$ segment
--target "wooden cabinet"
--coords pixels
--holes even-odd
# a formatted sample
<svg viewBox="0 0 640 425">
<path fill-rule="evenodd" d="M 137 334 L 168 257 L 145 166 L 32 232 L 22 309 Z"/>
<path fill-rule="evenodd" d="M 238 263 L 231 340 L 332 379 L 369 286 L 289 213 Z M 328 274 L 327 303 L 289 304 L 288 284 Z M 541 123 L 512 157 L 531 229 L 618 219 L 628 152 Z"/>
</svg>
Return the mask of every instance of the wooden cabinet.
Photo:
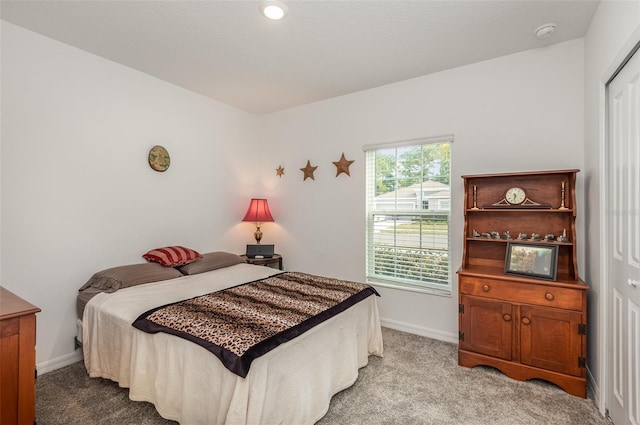
<svg viewBox="0 0 640 425">
<path fill-rule="evenodd" d="M 552 382 L 572 394 L 586 398 L 586 285 L 579 278 L 576 258 L 575 207 L 575 182 L 577 170 L 554 171 L 464 176 L 465 204 L 464 248 L 462 266 L 458 271 L 459 281 L 459 364 L 468 367 L 483 365 L 495 367 L 514 379 L 523 380 L 538 378 Z M 509 242 L 525 242 L 534 246 L 548 245 L 557 247 L 557 276 L 555 280 L 544 280 L 528 276 L 505 273 L 505 258 Z M 522 189 L 526 195 L 513 195 L 512 187 Z M 531 239 L 533 233 L 541 236 Z M 516 240 L 521 233 L 523 240 Z"/>
<path fill-rule="evenodd" d="M 40 309 L 23 300 L 4 288 L 0 287 L 0 423 L 4 425 L 23 424 L 35 424 L 35 372 L 36 314 Z"/>
</svg>

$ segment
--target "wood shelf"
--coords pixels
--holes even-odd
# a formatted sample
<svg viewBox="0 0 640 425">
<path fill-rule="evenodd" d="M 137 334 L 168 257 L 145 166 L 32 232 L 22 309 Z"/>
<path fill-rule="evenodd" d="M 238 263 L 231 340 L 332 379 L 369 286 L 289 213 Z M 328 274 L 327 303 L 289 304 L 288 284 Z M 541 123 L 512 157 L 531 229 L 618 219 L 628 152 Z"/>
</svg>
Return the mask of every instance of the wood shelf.
<svg viewBox="0 0 640 425">
<path fill-rule="evenodd" d="M 486 277 L 491 279 L 527 283 L 565 287 L 573 288 L 577 286 L 586 291 L 589 287 L 580 279 L 574 279 L 567 273 L 558 273 L 557 277 L 555 281 L 537 279 L 514 275 L 506 274 L 504 272 L 504 268 L 482 265 L 475 265 L 458 269 L 458 275 L 481 278 Z"/>
<path fill-rule="evenodd" d="M 467 237 L 466 239 L 467 241 L 497 243 L 505 243 L 510 242 L 519 243 L 542 244 L 540 245 L 547 244 L 559 245 L 568 246 L 573 246 L 573 243 L 569 242 L 548 241 L 540 240 L 533 240 L 525 239 L 527 240 L 513 239 L 509 240 L 505 239 L 483 238 L 481 237 Z"/>
<path fill-rule="evenodd" d="M 465 193 L 463 262 L 457 273 L 459 278 L 459 364 L 468 367 L 479 365 L 493 366 L 514 379 L 523 380 L 536 378 L 549 380 L 575 396 L 586 397 L 586 292 L 588 287 L 578 276 L 575 220 L 576 216 L 575 186 L 578 169 L 463 176 Z M 507 242 L 557 246 L 557 272 L 553 280 L 504 273 Z M 526 194 L 525 202 L 557 206 L 564 205 L 567 209 L 509 206 L 506 192 L 515 187 L 523 189 Z M 568 242 L 516 239 L 519 233 L 559 236 L 565 234 Z M 508 230 L 514 239 L 498 239 L 472 236 L 474 231 L 480 233 L 497 232 L 501 235 Z M 473 205 L 492 205 L 498 202 L 506 206 L 493 208 L 472 208 Z"/>
<path fill-rule="evenodd" d="M 480 208 L 476 209 L 471 208 L 467 209 L 467 213 L 488 212 L 511 213 L 558 213 L 565 214 L 569 213 L 573 214 L 573 209 L 563 209 L 565 210 L 550 208 L 552 209 L 544 208 Z"/>
</svg>

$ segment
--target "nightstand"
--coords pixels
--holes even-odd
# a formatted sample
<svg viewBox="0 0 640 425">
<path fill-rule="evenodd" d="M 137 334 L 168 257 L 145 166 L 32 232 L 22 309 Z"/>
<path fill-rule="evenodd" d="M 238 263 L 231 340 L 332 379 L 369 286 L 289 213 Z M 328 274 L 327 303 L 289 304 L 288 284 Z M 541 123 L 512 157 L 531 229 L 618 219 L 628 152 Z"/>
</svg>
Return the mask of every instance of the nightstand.
<svg viewBox="0 0 640 425">
<path fill-rule="evenodd" d="M 283 270 L 283 262 L 281 254 L 275 254 L 270 258 L 250 258 L 245 255 L 240 255 L 248 264 L 261 265 L 280 269 L 278 270 Z"/>
</svg>

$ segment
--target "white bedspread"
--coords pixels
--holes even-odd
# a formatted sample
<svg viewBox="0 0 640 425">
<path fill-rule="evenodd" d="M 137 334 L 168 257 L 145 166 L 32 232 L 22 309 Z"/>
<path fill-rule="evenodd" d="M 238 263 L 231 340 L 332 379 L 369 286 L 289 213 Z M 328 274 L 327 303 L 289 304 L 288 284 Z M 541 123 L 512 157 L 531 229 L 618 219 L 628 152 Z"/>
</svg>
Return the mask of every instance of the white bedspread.
<svg viewBox="0 0 640 425">
<path fill-rule="evenodd" d="M 147 334 L 130 325 L 140 314 L 154 307 L 208 293 L 272 275 L 280 271 L 261 266 L 239 264 L 210 272 L 123 289 L 111 294 L 99 294 L 91 299 L 85 309 L 83 319 L 84 361 L 90 376 L 108 378 L 130 389 L 131 400 L 152 402 L 162 417 L 188 425 L 235 424 L 292 424 L 301 425 L 314 423 L 327 413 L 331 396 L 355 383 L 359 368 L 367 364 L 369 355 L 382 356 L 383 346 L 376 297 L 372 296 L 253 361 L 247 378 L 242 378 L 227 370 L 215 356 L 198 345 L 165 333 Z"/>
</svg>

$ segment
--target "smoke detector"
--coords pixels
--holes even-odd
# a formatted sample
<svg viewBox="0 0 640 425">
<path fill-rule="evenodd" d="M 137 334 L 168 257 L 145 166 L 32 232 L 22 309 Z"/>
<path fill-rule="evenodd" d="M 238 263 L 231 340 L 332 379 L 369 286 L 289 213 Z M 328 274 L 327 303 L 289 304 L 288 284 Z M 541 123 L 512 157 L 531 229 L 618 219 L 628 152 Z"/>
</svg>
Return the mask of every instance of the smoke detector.
<svg viewBox="0 0 640 425">
<path fill-rule="evenodd" d="M 547 23 L 538 27 L 534 32 L 537 38 L 540 40 L 546 39 L 550 37 L 555 32 L 557 25 L 558 24 L 552 23 Z"/>
</svg>

